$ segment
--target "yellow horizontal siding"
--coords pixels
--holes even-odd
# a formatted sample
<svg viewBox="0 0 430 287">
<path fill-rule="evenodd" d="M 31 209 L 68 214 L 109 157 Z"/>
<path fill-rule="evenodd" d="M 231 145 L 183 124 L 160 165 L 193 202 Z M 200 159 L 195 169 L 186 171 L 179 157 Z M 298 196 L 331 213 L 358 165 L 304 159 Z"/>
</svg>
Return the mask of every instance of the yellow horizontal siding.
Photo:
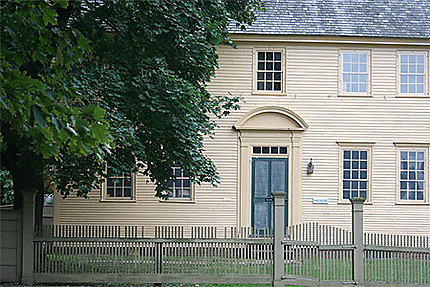
<svg viewBox="0 0 430 287">
<path fill-rule="evenodd" d="M 354 141 L 375 142 L 373 149 L 373 176 L 372 183 L 373 205 L 365 205 L 365 231 L 385 231 L 395 233 L 430 234 L 430 206 L 405 206 L 395 205 L 395 182 L 396 166 L 395 141 L 430 142 L 430 98 L 396 98 L 397 87 L 396 82 L 396 46 L 360 46 L 371 50 L 372 72 L 372 98 L 339 97 L 339 47 L 335 45 L 286 45 L 286 96 L 252 95 L 252 82 L 253 48 L 257 45 L 245 42 L 236 49 L 223 47 L 219 49 L 219 69 L 208 88 L 213 95 L 231 95 L 243 97 L 240 110 L 232 112 L 230 116 L 218 121 L 220 128 L 216 130 L 215 139 L 205 141 L 206 154 L 214 160 L 222 181 L 216 189 L 207 183 L 196 187 L 196 203 L 164 203 L 154 198 L 154 187 L 141 176 L 137 176 L 137 203 L 111 203 L 99 202 L 99 192 L 94 192 L 89 200 L 71 198 L 64 200 L 56 199 L 58 223 L 67 224 L 89 223 L 102 224 L 174 225 L 235 225 L 237 221 L 237 191 L 238 165 L 237 134 L 231 127 L 244 114 L 250 110 L 262 106 L 282 106 L 294 111 L 308 123 L 309 129 L 303 133 L 303 155 L 302 186 L 303 190 L 302 221 L 315 221 L 350 229 L 350 206 L 338 204 L 338 141 Z M 329 198 L 329 205 L 312 205 L 312 197 Z M 307 176 L 305 168 L 311 157 L 315 166 L 315 173 Z M 281 43 L 276 43 L 276 47 L 282 47 Z"/>
</svg>

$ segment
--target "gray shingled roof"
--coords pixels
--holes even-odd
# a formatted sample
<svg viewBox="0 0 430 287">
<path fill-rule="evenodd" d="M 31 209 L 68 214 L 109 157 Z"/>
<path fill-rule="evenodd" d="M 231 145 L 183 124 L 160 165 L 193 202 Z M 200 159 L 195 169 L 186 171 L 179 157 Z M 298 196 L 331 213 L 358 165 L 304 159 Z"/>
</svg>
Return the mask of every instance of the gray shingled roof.
<svg viewBox="0 0 430 287">
<path fill-rule="evenodd" d="M 312 35 L 345 36 L 384 37 L 430 38 L 430 0 L 264 0 L 266 11 L 259 12 L 256 21 L 244 31 L 232 24 L 229 31 L 234 34 L 261 34 L 284 35 Z"/>
</svg>

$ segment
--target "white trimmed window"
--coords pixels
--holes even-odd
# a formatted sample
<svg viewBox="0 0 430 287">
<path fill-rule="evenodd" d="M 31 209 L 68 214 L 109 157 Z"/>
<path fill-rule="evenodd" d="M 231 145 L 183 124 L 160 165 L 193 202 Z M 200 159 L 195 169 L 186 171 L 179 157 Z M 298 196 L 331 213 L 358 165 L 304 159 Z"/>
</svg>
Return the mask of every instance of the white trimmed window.
<svg viewBox="0 0 430 287">
<path fill-rule="evenodd" d="M 398 152 L 399 165 L 398 166 L 398 202 L 428 202 L 428 175 L 427 150 L 424 148 L 417 148 L 399 147 Z"/>
<path fill-rule="evenodd" d="M 103 187 L 103 198 L 107 200 L 135 200 L 135 176 L 131 172 L 129 173 L 114 174 L 109 166 L 108 169 L 108 177 L 105 181 Z"/>
<path fill-rule="evenodd" d="M 399 55 L 399 60 L 400 64 L 399 77 L 400 81 L 399 86 L 400 90 L 400 94 L 420 95 L 424 95 L 426 92 L 426 70 L 427 72 L 426 56 L 427 56 L 425 52 L 400 52 Z"/>
<path fill-rule="evenodd" d="M 368 203 L 371 199 L 371 163 L 372 155 L 370 146 L 346 146 L 340 145 L 340 195 L 339 202 L 348 202 L 349 199 L 357 197 L 365 198 Z"/>
<path fill-rule="evenodd" d="M 169 191 L 169 199 L 176 199 L 189 201 L 193 200 L 193 185 L 186 171 L 179 166 L 173 166 L 172 171 L 175 179 L 169 180 L 168 187 Z"/>
<path fill-rule="evenodd" d="M 370 51 L 356 51 L 346 50 L 341 53 L 341 67 L 342 72 L 341 83 L 341 92 L 344 94 L 369 94 L 369 81 Z"/>
<path fill-rule="evenodd" d="M 254 93 L 279 94 L 283 93 L 285 89 L 284 84 L 284 69 L 285 63 L 284 58 L 285 58 L 283 50 L 257 50 L 255 54 L 255 70 Z"/>
</svg>

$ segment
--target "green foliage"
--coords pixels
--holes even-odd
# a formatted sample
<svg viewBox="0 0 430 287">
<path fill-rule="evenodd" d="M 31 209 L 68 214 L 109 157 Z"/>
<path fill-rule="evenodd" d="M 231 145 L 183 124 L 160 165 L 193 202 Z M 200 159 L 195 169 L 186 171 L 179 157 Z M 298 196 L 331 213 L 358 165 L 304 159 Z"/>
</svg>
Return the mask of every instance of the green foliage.
<svg viewBox="0 0 430 287">
<path fill-rule="evenodd" d="M 2 15 L 1 19 L 2 25 L 1 36 L 3 45 L 1 45 L 0 94 L 0 113 L 2 124 L 7 126 L 11 133 L 6 135 L 16 138 L 27 137 L 32 138 L 32 149 L 46 158 L 57 157 L 61 149 L 67 149 L 70 153 L 82 156 L 95 153 L 102 159 L 109 143 L 108 132 L 108 123 L 103 117 L 104 111 L 92 103 L 84 89 L 78 89 L 77 84 L 70 75 L 75 66 L 81 64 L 86 54 L 90 53 L 88 41 L 79 30 L 61 23 L 59 11 L 64 11 L 68 5 L 67 1 L 58 1 L 6 1 L 1 4 Z M 3 149 L 7 148 L 7 140 L 1 144 Z"/>
<path fill-rule="evenodd" d="M 0 170 L 0 196 L 1 200 L 0 204 L 2 205 L 6 205 L 13 204 L 14 196 L 13 182 L 9 171 L 4 170 Z"/>
<path fill-rule="evenodd" d="M 219 45 L 234 45 L 229 37 L 227 26 L 232 22 L 248 24 L 252 22 L 255 10 L 260 9 L 260 0 L 152 0 L 126 1 L 108 0 L 81 2 L 53 1 L 36 1 L 2 2 L 2 40 L 9 45 L 2 45 L 1 84 L 0 95 L 1 119 L 16 137 L 30 137 L 34 152 L 45 156 L 47 165 L 56 167 L 50 179 L 65 196 L 75 189 L 79 196 L 84 196 L 101 182 L 100 175 L 105 175 L 105 161 L 116 171 L 141 171 L 157 184 L 157 196 L 161 196 L 172 176 L 170 167 L 176 163 L 187 169 L 195 182 L 209 182 L 215 184 L 219 178 L 214 164 L 204 153 L 203 138 L 212 136 L 216 125 L 214 119 L 228 115 L 230 110 L 238 108 L 238 97 L 210 95 L 205 86 L 214 75 L 218 59 L 216 50 Z"/>
</svg>

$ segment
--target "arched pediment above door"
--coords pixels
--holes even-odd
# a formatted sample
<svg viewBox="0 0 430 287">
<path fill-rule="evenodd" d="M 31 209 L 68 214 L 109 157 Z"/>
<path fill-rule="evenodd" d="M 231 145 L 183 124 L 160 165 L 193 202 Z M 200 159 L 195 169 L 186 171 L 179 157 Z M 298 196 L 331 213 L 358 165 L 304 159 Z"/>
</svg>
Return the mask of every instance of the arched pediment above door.
<svg viewBox="0 0 430 287">
<path fill-rule="evenodd" d="M 237 130 L 248 130 L 271 131 L 305 131 L 308 127 L 307 123 L 298 115 L 290 110 L 286 108 L 277 106 L 266 106 L 257 108 L 250 111 L 244 115 L 235 123 L 233 127 Z"/>
</svg>

